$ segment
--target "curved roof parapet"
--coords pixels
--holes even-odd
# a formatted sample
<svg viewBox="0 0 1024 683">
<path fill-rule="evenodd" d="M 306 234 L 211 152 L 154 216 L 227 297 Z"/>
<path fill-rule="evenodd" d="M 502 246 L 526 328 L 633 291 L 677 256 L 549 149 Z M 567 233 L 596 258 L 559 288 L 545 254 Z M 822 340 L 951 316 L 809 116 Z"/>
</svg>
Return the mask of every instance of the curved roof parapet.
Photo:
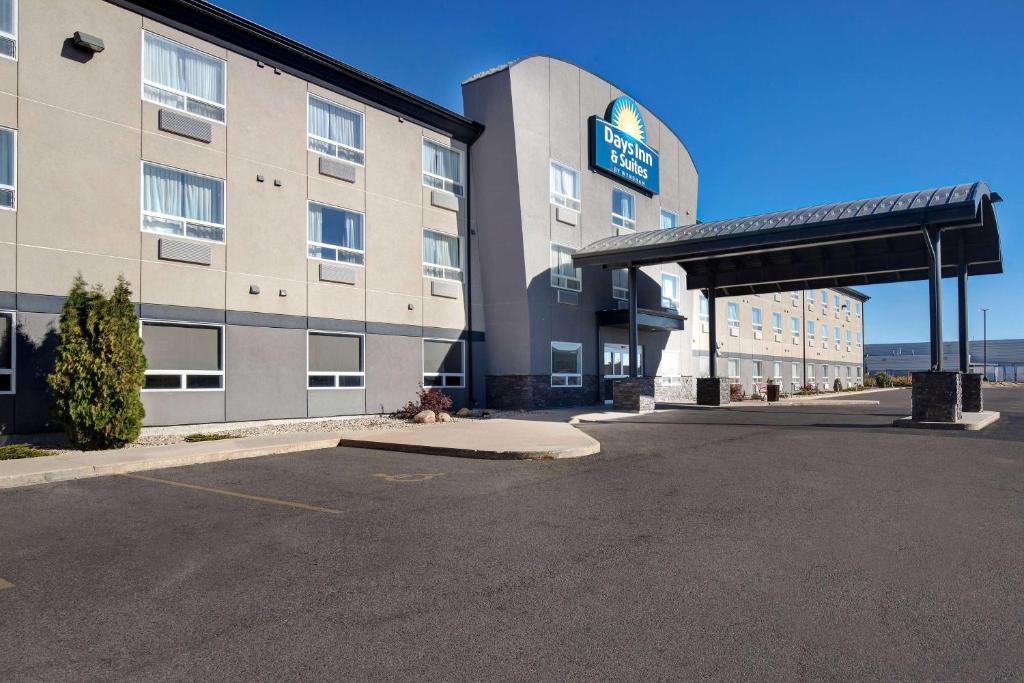
<svg viewBox="0 0 1024 683">
<path fill-rule="evenodd" d="M 784 291 L 804 288 L 851 286 L 926 279 L 929 249 L 921 233 L 924 227 L 937 226 L 943 229 L 942 267 L 944 277 L 955 275 L 960 261 L 967 263 L 969 275 L 1002 273 L 1002 258 L 996 218 L 992 204 L 1002 200 L 983 181 L 939 188 L 829 204 L 667 229 L 645 231 L 602 239 L 579 250 L 573 258 L 577 266 L 597 265 L 616 268 L 677 262 L 686 269 L 688 289 L 705 289 L 712 286 L 723 295 Z"/>
</svg>

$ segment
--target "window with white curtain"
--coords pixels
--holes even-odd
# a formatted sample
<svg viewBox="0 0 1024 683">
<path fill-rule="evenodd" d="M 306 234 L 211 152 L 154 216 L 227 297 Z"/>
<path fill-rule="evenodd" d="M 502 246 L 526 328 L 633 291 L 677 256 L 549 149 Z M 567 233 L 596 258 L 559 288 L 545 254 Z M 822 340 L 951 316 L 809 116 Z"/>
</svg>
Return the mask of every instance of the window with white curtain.
<svg viewBox="0 0 1024 683">
<path fill-rule="evenodd" d="M 465 357 L 464 342 L 460 340 L 451 340 L 431 339 L 423 338 L 423 387 L 437 387 L 460 388 L 465 387 Z"/>
<path fill-rule="evenodd" d="M 568 166 L 552 160 L 550 164 L 550 189 L 551 203 L 576 211 L 580 211 L 581 207 L 578 172 Z"/>
<path fill-rule="evenodd" d="M 628 277 L 628 269 L 616 269 L 612 271 L 612 295 L 614 299 L 627 301 L 629 292 Z"/>
<path fill-rule="evenodd" d="M 782 314 L 779 312 L 773 312 L 772 317 L 772 329 L 774 334 L 782 334 Z"/>
<path fill-rule="evenodd" d="M 800 321 L 798 317 L 793 316 L 790 318 L 791 322 L 791 334 L 794 338 L 798 338 L 800 334 Z"/>
<path fill-rule="evenodd" d="M 814 364 L 806 364 L 806 382 L 810 385 L 815 379 Z"/>
<path fill-rule="evenodd" d="M 727 359 L 727 377 L 731 380 L 738 381 L 739 377 L 739 363 L 738 359 Z"/>
<path fill-rule="evenodd" d="M 849 346 L 852 342 L 852 331 L 850 330 L 846 330 L 845 335 L 845 343 Z"/>
<path fill-rule="evenodd" d="M 791 292 L 791 304 L 795 305 L 799 305 L 800 299 L 800 293 L 796 291 Z"/>
<path fill-rule="evenodd" d="M 309 389 L 339 389 L 362 388 L 364 384 L 364 336 L 356 334 L 308 330 L 307 336 L 307 385 Z"/>
<path fill-rule="evenodd" d="M 218 391 L 224 389 L 224 359 L 223 326 L 219 325 L 141 321 L 140 330 L 144 345 L 144 352 L 147 362 L 144 391 Z"/>
<path fill-rule="evenodd" d="M 17 137 L 16 130 L 0 127 L 0 208 L 12 209 L 16 208 L 16 159 Z"/>
<path fill-rule="evenodd" d="M 309 93 L 308 98 L 308 149 L 314 152 L 337 158 L 358 165 L 364 165 L 363 117 L 362 113 L 316 96 Z"/>
<path fill-rule="evenodd" d="M 581 291 L 581 278 L 580 269 L 575 267 L 572 261 L 572 257 L 577 251 L 570 247 L 552 243 L 551 248 L 551 285 L 556 288 L 566 289 L 576 291 Z"/>
<path fill-rule="evenodd" d="M 807 321 L 806 326 L 806 334 L 808 339 L 813 340 L 815 335 L 815 325 L 813 321 Z"/>
<path fill-rule="evenodd" d="M 218 122 L 225 122 L 226 82 L 226 64 L 224 60 L 152 33 L 145 31 L 143 53 L 143 95 L 146 100 Z"/>
<path fill-rule="evenodd" d="M 462 157 L 459 151 L 443 145 L 432 140 L 423 138 L 423 185 L 461 196 L 464 190 Z"/>
<path fill-rule="evenodd" d="M 678 225 L 678 215 L 665 209 L 660 209 L 660 229 L 670 229 Z"/>
<path fill-rule="evenodd" d="M 423 236 L 423 272 L 426 277 L 451 280 L 462 282 L 462 277 L 460 254 L 460 242 L 458 236 L 444 233 L 429 229 L 424 229 Z"/>
<path fill-rule="evenodd" d="M 752 307 L 752 328 L 754 331 L 761 332 L 763 328 L 762 309 L 758 307 Z"/>
<path fill-rule="evenodd" d="M 821 292 L 821 305 L 823 310 L 827 310 L 828 306 L 828 294 L 827 290 L 822 289 Z"/>
<path fill-rule="evenodd" d="M 0 57 L 4 57 L 12 59 L 17 59 L 17 0 L 0 0 Z"/>
<path fill-rule="evenodd" d="M 773 364 L 773 371 L 772 378 L 776 380 L 781 380 L 782 376 L 782 361 L 774 361 Z"/>
<path fill-rule="evenodd" d="M 862 333 L 857 331 L 856 336 L 856 344 L 858 347 L 862 346 Z"/>
<path fill-rule="evenodd" d="M 308 205 L 308 255 L 313 258 L 359 265 L 364 265 L 364 216 L 360 213 L 310 201 Z"/>
<path fill-rule="evenodd" d="M 15 332 L 16 328 L 14 311 L 0 311 L 0 394 L 10 394 L 15 392 Z"/>
<path fill-rule="evenodd" d="M 666 350 L 662 352 L 661 361 L 658 374 L 662 379 L 663 385 L 677 385 L 681 384 L 681 378 L 679 358 L 679 351 Z"/>
<path fill-rule="evenodd" d="M 148 162 L 143 162 L 143 198 L 142 231 L 218 242 L 223 242 L 225 238 L 224 209 L 224 183 L 222 179 L 201 175 Z"/>
<path fill-rule="evenodd" d="M 582 343 L 551 341 L 551 387 L 582 387 Z"/>
<path fill-rule="evenodd" d="M 835 326 L 833 329 L 834 335 L 834 341 L 837 347 L 841 344 L 842 339 L 842 335 L 841 330 L 839 326 Z"/>
<path fill-rule="evenodd" d="M 761 381 L 763 378 L 763 361 L 759 360 L 753 360 L 752 363 L 752 378 L 755 383 Z"/>
<path fill-rule="evenodd" d="M 729 302 L 727 306 L 727 323 L 730 328 L 738 328 L 740 323 L 739 318 L 739 307 L 737 303 L 733 302 Z"/>
<path fill-rule="evenodd" d="M 827 346 L 829 339 L 829 330 L 828 326 L 823 324 L 820 329 L 821 335 L 821 340 L 824 346 Z"/>
<path fill-rule="evenodd" d="M 632 232 L 636 230 L 635 198 L 632 194 L 616 188 L 612 192 L 612 223 L 618 230 L 620 234 L 624 230 L 628 232 Z"/>
<path fill-rule="evenodd" d="M 854 310 L 857 317 L 861 317 L 861 303 L 857 301 L 854 305 Z"/>
<path fill-rule="evenodd" d="M 668 273 L 661 273 L 661 307 L 672 310 L 678 310 L 680 301 L 679 292 L 680 287 L 679 282 L 679 276 Z"/>
<path fill-rule="evenodd" d="M 709 301 L 706 295 L 701 291 L 698 292 L 699 302 L 699 319 L 703 322 L 708 322 L 710 317 L 709 312 Z"/>
</svg>

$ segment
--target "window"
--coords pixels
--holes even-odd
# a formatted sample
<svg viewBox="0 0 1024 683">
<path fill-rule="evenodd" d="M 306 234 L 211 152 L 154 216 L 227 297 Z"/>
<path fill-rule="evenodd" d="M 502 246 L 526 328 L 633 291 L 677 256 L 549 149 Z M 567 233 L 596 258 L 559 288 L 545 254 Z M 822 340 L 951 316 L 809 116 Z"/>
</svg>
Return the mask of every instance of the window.
<svg viewBox="0 0 1024 683">
<path fill-rule="evenodd" d="M 739 361 L 736 359 L 728 359 L 727 364 L 727 375 L 729 379 L 734 380 L 739 380 Z"/>
<path fill-rule="evenodd" d="M 855 314 L 858 318 L 859 317 L 861 316 L 861 303 L 859 302 L 855 302 L 854 307 Z"/>
<path fill-rule="evenodd" d="M 798 363 L 792 363 L 791 374 L 791 380 L 797 382 L 800 380 L 799 367 Z"/>
<path fill-rule="evenodd" d="M 614 299 L 623 300 L 627 300 L 629 288 L 628 281 L 628 269 L 616 269 L 612 271 L 612 295 Z"/>
<path fill-rule="evenodd" d="M 550 161 L 550 181 L 551 203 L 576 211 L 580 211 L 581 206 L 577 171 L 556 161 Z"/>
<path fill-rule="evenodd" d="M 833 305 L 838 311 L 840 308 L 840 296 L 836 293 L 833 298 Z"/>
<path fill-rule="evenodd" d="M 752 361 L 753 371 L 753 380 L 755 383 L 761 381 L 763 378 L 763 362 L 759 360 Z"/>
<path fill-rule="evenodd" d="M 856 336 L 856 344 L 858 347 L 862 346 L 862 333 L 857 331 Z"/>
<path fill-rule="evenodd" d="M 160 234 L 180 236 L 209 241 L 223 242 L 225 238 L 224 211 L 224 180 L 158 165 L 143 161 L 143 202 L 142 231 Z"/>
<path fill-rule="evenodd" d="M 782 361 L 774 361 L 773 364 L 773 373 L 772 378 L 776 380 L 781 380 L 782 376 Z"/>
<path fill-rule="evenodd" d="M 862 380 L 863 368 L 859 366 L 856 369 L 856 374 L 858 381 Z"/>
<path fill-rule="evenodd" d="M 845 341 L 848 346 L 852 343 L 852 333 L 850 330 L 846 330 L 845 335 Z"/>
<path fill-rule="evenodd" d="M 444 340 L 423 338 L 423 387 L 430 387 L 463 388 L 465 383 L 465 363 L 464 342 L 457 340 Z"/>
<path fill-rule="evenodd" d="M 12 209 L 16 207 L 16 146 L 17 133 L 12 129 L 0 127 L 0 208 Z"/>
<path fill-rule="evenodd" d="M 358 165 L 364 165 L 363 114 L 343 106 L 309 94 L 308 99 L 308 149 L 314 152 L 333 157 Z"/>
<path fill-rule="evenodd" d="M 852 383 L 853 379 L 853 368 L 852 366 L 848 366 L 846 367 L 846 371 L 847 379 L 848 383 Z"/>
<path fill-rule="evenodd" d="M 807 321 L 806 328 L 807 326 L 806 335 L 809 340 L 813 340 L 815 336 L 815 326 L 813 321 Z"/>
<path fill-rule="evenodd" d="M 582 344 L 576 343 L 551 341 L 551 387 L 582 387 Z"/>
<path fill-rule="evenodd" d="M 427 139 L 423 138 L 423 182 L 425 186 L 451 193 L 461 197 L 464 190 L 463 179 L 462 157 L 459 151 Z"/>
<path fill-rule="evenodd" d="M 727 309 L 727 320 L 729 328 L 739 328 L 739 311 L 738 304 L 734 302 L 729 302 Z"/>
<path fill-rule="evenodd" d="M 826 345 L 829 340 L 829 330 L 828 326 L 823 324 L 821 327 L 821 341 Z"/>
<path fill-rule="evenodd" d="M 828 292 L 825 290 L 821 290 L 821 305 L 823 310 L 828 309 Z"/>
<path fill-rule="evenodd" d="M 699 292 L 699 317 L 702 322 L 709 322 L 709 301 L 707 297 L 703 292 Z"/>
<path fill-rule="evenodd" d="M 429 229 L 424 229 L 423 236 L 423 272 L 425 276 L 433 278 L 462 282 L 462 273 L 460 263 L 460 241 L 458 236 L 439 232 Z"/>
<path fill-rule="evenodd" d="M 0 56 L 6 57 L 12 59 L 17 59 L 17 0 L 0 0 Z"/>
<path fill-rule="evenodd" d="M 829 376 L 828 365 L 822 364 L 820 367 L 820 373 L 822 382 L 828 382 Z"/>
<path fill-rule="evenodd" d="M 679 365 L 679 351 L 674 351 L 666 350 L 662 352 L 659 374 L 662 378 L 663 384 L 670 385 L 676 385 L 681 384 L 681 379 Z"/>
<path fill-rule="evenodd" d="M 612 224 L 620 231 L 625 230 L 632 233 L 636 229 L 635 212 L 635 198 L 632 194 L 616 188 L 612 192 Z"/>
<path fill-rule="evenodd" d="M 791 335 L 794 337 L 799 337 L 800 333 L 800 319 L 794 316 L 790 318 L 791 322 Z"/>
<path fill-rule="evenodd" d="M 226 63 L 221 59 L 149 32 L 144 32 L 144 51 L 143 95 L 144 99 L 159 105 L 176 109 L 221 123 L 225 122 L 225 97 Z"/>
<path fill-rule="evenodd" d="M 782 334 L 782 314 L 778 312 L 773 312 L 772 317 L 772 329 L 775 334 Z"/>
<path fill-rule="evenodd" d="M 839 326 L 833 327 L 834 335 L 834 341 L 837 346 L 841 344 L 842 339 L 841 330 Z"/>
<path fill-rule="evenodd" d="M 670 229 L 678 225 L 678 215 L 663 208 L 660 211 L 660 229 Z"/>
<path fill-rule="evenodd" d="M 849 298 L 845 298 L 843 302 L 843 308 L 847 311 L 845 312 L 850 313 L 852 310 L 851 306 L 851 302 Z"/>
<path fill-rule="evenodd" d="M 679 276 L 667 273 L 662 273 L 661 278 L 661 307 L 672 310 L 678 310 L 679 306 Z"/>
<path fill-rule="evenodd" d="M 0 311 L 0 394 L 9 394 L 15 392 L 15 370 L 16 366 L 15 345 L 15 313 L 8 311 Z"/>
<path fill-rule="evenodd" d="M 807 364 L 806 369 L 806 382 L 809 384 L 815 380 L 814 367 L 812 364 Z"/>
<path fill-rule="evenodd" d="M 752 329 L 757 332 L 761 332 L 763 330 L 762 313 L 761 308 L 757 307 L 752 307 Z"/>
<path fill-rule="evenodd" d="M 363 214 L 313 202 L 308 202 L 308 253 L 309 257 L 358 265 L 364 265 L 364 240 Z"/>
<path fill-rule="evenodd" d="M 559 244 L 551 243 L 551 285 L 556 288 L 581 291 L 580 269 L 573 266 L 572 257 L 576 250 Z"/>
<path fill-rule="evenodd" d="M 311 389 L 360 388 L 364 386 L 364 339 L 362 335 L 315 331 L 311 330 L 307 332 L 307 386 Z"/>
<path fill-rule="evenodd" d="M 815 290 L 811 289 L 807 289 L 805 292 L 805 297 L 808 304 L 813 305 L 815 301 L 814 294 Z"/>
<path fill-rule="evenodd" d="M 142 321 L 141 330 L 147 366 L 144 391 L 220 390 L 224 388 L 224 363 L 223 326 L 215 325 Z"/>
</svg>

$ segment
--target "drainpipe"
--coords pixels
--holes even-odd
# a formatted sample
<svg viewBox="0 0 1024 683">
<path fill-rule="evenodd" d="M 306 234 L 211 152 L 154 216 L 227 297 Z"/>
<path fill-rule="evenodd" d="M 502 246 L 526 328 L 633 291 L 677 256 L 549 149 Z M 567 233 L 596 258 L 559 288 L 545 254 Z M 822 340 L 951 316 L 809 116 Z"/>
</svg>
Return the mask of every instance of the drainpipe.
<svg viewBox="0 0 1024 683">
<path fill-rule="evenodd" d="M 472 270 L 472 237 L 473 229 L 471 207 L 471 143 L 466 150 L 466 272 L 467 284 L 466 288 L 467 326 L 467 357 L 468 401 L 469 407 L 475 407 L 475 377 L 473 359 L 473 321 L 472 295 L 473 291 Z"/>
</svg>

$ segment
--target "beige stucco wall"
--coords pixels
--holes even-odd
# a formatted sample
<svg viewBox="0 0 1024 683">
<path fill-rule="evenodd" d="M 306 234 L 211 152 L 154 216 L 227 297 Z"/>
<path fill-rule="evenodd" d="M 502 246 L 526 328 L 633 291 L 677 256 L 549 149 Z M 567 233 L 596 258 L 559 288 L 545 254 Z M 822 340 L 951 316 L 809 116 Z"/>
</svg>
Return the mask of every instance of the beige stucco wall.
<svg viewBox="0 0 1024 683">
<path fill-rule="evenodd" d="M 100 0 L 51 0 L 20 3 L 18 62 L 0 59 L 0 124 L 18 129 L 17 212 L 0 212 L 0 290 L 63 296 L 76 272 L 109 288 L 122 273 L 131 283 L 137 299 L 149 303 L 429 326 L 459 329 L 466 325 L 466 301 L 432 296 L 429 281 L 422 275 L 422 228 L 428 227 L 460 235 L 465 252 L 465 200 L 456 212 L 431 205 L 430 190 L 422 185 L 422 137 L 427 136 L 465 151 L 465 146 L 428 128 L 293 75 L 260 65 L 253 59 Z M 158 259 L 158 237 L 141 232 L 141 161 L 145 160 L 225 179 L 225 243 L 212 245 L 211 266 L 176 263 Z M 214 124 L 211 144 L 158 130 L 159 106 L 141 100 L 142 29 L 149 30 L 226 60 L 226 124 Z M 306 256 L 307 200 L 313 200 L 364 213 L 365 268 L 359 268 L 355 286 L 320 282 L 318 262 Z M 306 150 L 308 92 L 364 113 L 365 167 L 357 167 L 354 184 L 320 175 L 317 155 Z M 63 44 L 77 29 L 102 36 L 107 48 L 88 59 Z M 249 294 L 251 284 L 259 286 L 260 295 Z"/>
</svg>

